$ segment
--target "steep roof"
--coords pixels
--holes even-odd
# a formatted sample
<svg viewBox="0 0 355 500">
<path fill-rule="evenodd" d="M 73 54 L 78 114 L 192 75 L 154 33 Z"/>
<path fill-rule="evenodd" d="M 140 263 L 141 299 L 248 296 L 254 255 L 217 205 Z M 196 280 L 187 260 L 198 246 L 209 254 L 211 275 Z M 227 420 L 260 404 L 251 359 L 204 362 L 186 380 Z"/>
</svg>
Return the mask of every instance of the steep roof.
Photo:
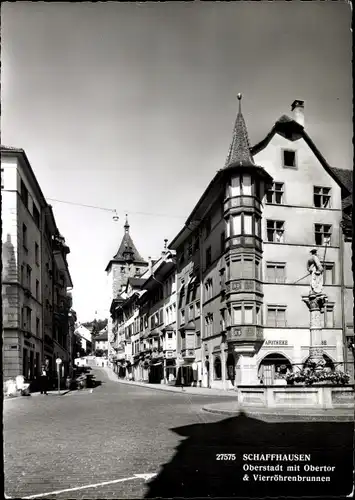
<svg viewBox="0 0 355 500">
<path fill-rule="evenodd" d="M 112 263 L 116 262 L 117 263 L 125 263 L 126 261 L 125 257 L 125 253 L 128 252 L 132 255 L 132 262 L 135 264 L 144 264 L 148 265 L 148 263 L 142 258 L 133 242 L 133 241 L 129 232 L 130 226 L 126 217 L 126 221 L 124 227 L 125 232 L 118 250 L 114 257 L 110 261 L 106 268 L 106 272 L 108 270 Z"/>
<path fill-rule="evenodd" d="M 108 334 L 107 330 L 102 333 L 100 332 L 95 338 L 95 342 L 100 341 L 107 341 L 108 339 Z"/>
<path fill-rule="evenodd" d="M 253 156 L 258 153 L 266 147 L 274 135 L 278 132 L 296 132 L 303 138 L 324 168 L 335 181 L 348 193 L 352 193 L 352 171 L 333 167 L 330 166 L 313 141 L 304 129 L 304 127 L 294 120 L 286 115 L 282 115 L 275 123 L 274 125 L 267 135 L 261 141 L 250 148 L 250 151 Z"/>
<path fill-rule="evenodd" d="M 141 287 L 146 280 L 144 278 L 140 278 L 130 277 L 129 279 L 128 277 L 127 286 L 129 283 L 132 287 L 137 288 Z"/>
<path fill-rule="evenodd" d="M 234 127 L 231 145 L 226 159 L 225 168 L 232 166 L 253 166 L 255 165 L 254 161 L 250 152 L 250 144 L 247 129 L 244 118 L 241 111 L 241 103 L 242 95 L 238 94 L 239 107 Z"/>
</svg>

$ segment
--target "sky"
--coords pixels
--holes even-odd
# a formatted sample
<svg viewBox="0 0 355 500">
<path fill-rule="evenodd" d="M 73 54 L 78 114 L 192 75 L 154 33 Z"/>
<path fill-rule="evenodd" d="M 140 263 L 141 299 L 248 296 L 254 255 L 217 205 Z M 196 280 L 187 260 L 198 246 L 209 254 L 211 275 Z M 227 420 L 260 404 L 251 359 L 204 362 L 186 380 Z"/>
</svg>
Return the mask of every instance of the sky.
<svg viewBox="0 0 355 500">
<path fill-rule="evenodd" d="M 2 95 L 1 144 L 24 149 L 48 202 L 52 204 L 58 227 L 71 249 L 68 260 L 73 283 L 73 306 L 81 322 L 107 316 L 110 303 L 105 267 L 119 248 L 127 212 L 133 241 L 144 259 L 160 257 L 165 238 L 171 241 L 181 229 L 186 219 L 217 170 L 223 167 L 230 143 L 237 110 L 237 93 L 243 93 L 242 107 L 252 145 L 264 138 L 280 115 L 289 114 L 294 99 L 305 100 L 305 128 L 328 162 L 337 168 L 352 168 L 352 95 L 351 6 L 345 2 L 264 2 L 131 3 L 105 2 L 98 3 L 24 2 L 2 3 Z M 57 202 L 53 199 L 117 210 L 119 221 L 112 220 L 113 212 Z"/>
</svg>

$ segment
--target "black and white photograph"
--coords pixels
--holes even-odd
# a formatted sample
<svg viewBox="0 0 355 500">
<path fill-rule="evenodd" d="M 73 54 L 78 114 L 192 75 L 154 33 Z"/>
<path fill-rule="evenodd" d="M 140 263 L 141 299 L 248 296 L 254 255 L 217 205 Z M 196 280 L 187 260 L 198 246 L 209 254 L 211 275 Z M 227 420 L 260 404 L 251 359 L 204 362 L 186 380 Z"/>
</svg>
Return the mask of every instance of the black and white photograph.
<svg viewBox="0 0 355 500">
<path fill-rule="evenodd" d="M 7 499 L 85 500 L 169 498 L 341 498 L 354 496 L 354 278 L 352 262 L 353 156 L 352 5 L 347 1 L 208 1 L 164 2 L 1 2 L 1 126 L 2 342 L 4 491 Z"/>
</svg>

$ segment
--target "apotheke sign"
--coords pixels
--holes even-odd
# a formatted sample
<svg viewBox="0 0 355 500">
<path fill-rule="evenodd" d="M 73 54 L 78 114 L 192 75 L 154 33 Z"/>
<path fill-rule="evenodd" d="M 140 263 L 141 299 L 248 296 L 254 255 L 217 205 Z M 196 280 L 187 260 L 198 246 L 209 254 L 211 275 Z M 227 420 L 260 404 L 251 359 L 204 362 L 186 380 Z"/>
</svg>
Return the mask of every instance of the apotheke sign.
<svg viewBox="0 0 355 500">
<path fill-rule="evenodd" d="M 288 345 L 288 340 L 266 340 L 264 343 L 265 347 L 266 345 L 277 346 L 284 345 Z"/>
</svg>

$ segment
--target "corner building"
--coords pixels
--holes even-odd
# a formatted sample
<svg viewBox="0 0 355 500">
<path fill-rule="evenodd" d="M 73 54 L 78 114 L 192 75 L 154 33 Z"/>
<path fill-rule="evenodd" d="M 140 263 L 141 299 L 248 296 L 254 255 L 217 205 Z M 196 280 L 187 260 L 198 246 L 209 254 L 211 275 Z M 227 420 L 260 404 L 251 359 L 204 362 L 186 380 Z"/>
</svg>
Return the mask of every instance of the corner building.
<svg viewBox="0 0 355 500">
<path fill-rule="evenodd" d="M 237 385 L 283 384 L 286 371 L 299 369 L 308 356 L 310 343 L 309 312 L 302 300 L 309 288 L 306 265 L 310 250 L 315 247 L 324 266 L 325 291 L 329 299 L 323 318 L 324 323 L 323 340 L 325 360 L 333 369 L 345 362 L 348 368 L 350 355 L 345 337 L 353 332 L 350 268 L 350 246 L 346 247 L 342 226 L 344 201 L 351 194 L 352 172 L 330 167 L 304 130 L 304 102 L 296 101 L 292 104 L 293 118 L 282 116 L 262 142 L 251 148 L 241 108 L 241 95 L 230 149 L 224 168 L 218 171 L 188 218 L 184 227 L 169 245 L 177 254 L 178 289 L 177 306 L 178 352 L 183 361 L 181 369 L 186 373 L 196 366 L 203 386 L 230 389 Z"/>
</svg>

